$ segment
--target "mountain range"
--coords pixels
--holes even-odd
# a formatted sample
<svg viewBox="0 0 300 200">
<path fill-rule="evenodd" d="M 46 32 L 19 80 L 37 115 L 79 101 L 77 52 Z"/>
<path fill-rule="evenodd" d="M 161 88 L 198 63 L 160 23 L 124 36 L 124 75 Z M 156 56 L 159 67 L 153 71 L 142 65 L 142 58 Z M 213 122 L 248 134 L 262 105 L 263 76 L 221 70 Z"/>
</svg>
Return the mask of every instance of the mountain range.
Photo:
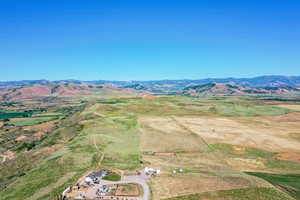
<svg viewBox="0 0 300 200">
<path fill-rule="evenodd" d="M 191 86 L 187 87 L 182 90 L 182 94 L 192 96 L 232 96 L 253 95 L 274 95 L 295 94 L 299 94 L 300 90 L 298 88 L 286 85 L 276 86 L 258 87 L 254 87 L 242 86 L 231 83 L 209 83 L 207 84 Z"/>
<path fill-rule="evenodd" d="M 213 82 L 220 83 L 226 83 L 231 82 L 241 86 L 258 87 L 276 86 L 283 85 L 287 85 L 296 87 L 300 87 L 300 76 L 279 76 L 281 75 L 276 76 L 272 75 L 273 76 L 260 76 L 252 78 L 210 78 L 193 80 L 189 79 L 173 80 L 160 80 L 138 81 L 115 81 L 105 80 L 85 81 L 69 79 L 70 80 L 60 80 L 56 81 L 42 80 L 33 80 L 11 81 L 0 81 L 0 87 L 11 86 L 23 86 L 37 84 L 43 85 L 50 84 L 72 83 L 73 84 L 109 84 L 120 85 L 124 86 L 132 84 L 141 84 L 147 86 L 155 86 L 153 85 L 163 86 L 169 88 L 178 89 L 182 89 L 190 85 L 194 85 L 205 84 Z"/>
<path fill-rule="evenodd" d="M 103 80 L 91 81 L 69 80 L 50 81 L 46 80 L 32 80 L 16 81 L 0 82 L 0 99 L 9 100 L 23 99 L 40 96 L 67 96 L 90 95 L 98 93 L 114 93 L 118 92 L 128 94 L 136 93 L 143 94 L 176 94 L 194 96 L 203 96 L 250 95 L 267 95 L 300 94 L 300 76 L 259 76 L 261 77 L 247 78 L 213 78 L 194 80 L 183 79 L 183 80 L 130 81 L 113 81 Z"/>
</svg>

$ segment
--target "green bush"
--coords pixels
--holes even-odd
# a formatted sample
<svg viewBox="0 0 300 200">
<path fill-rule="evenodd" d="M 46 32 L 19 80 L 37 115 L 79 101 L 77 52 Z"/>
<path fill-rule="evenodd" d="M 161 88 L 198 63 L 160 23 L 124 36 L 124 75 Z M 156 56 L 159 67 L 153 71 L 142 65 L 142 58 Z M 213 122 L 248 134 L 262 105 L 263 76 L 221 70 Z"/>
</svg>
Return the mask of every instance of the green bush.
<svg viewBox="0 0 300 200">
<path fill-rule="evenodd" d="M 121 176 L 115 173 L 112 173 L 107 175 L 102 179 L 106 180 L 111 181 L 120 181 L 121 180 Z"/>
</svg>

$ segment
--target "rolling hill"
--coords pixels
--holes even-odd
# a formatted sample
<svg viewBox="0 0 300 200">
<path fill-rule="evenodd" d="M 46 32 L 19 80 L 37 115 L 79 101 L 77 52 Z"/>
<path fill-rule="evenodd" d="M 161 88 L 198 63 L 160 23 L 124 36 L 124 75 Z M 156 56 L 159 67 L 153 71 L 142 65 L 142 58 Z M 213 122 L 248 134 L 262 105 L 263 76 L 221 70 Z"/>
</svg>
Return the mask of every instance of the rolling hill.
<svg viewBox="0 0 300 200">
<path fill-rule="evenodd" d="M 191 86 L 190 86 L 183 89 L 182 94 L 192 96 L 231 96 L 252 95 L 274 95 L 295 94 L 299 94 L 300 90 L 297 88 L 290 86 L 285 85 L 279 86 L 273 86 L 257 88 L 252 87 L 240 86 L 233 83 L 209 83 L 207 84 Z"/>
</svg>

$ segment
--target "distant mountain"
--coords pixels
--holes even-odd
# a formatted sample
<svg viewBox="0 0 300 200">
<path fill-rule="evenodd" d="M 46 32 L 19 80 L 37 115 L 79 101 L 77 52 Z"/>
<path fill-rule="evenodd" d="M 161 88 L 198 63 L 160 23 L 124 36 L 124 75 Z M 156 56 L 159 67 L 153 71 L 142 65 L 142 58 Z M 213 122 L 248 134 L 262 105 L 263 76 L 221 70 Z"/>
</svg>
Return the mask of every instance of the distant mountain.
<svg viewBox="0 0 300 200">
<path fill-rule="evenodd" d="M 134 83 L 132 84 L 127 85 L 123 86 L 120 86 L 120 88 L 125 88 L 132 89 L 140 91 L 145 91 L 157 94 L 164 94 L 169 93 L 169 89 L 167 85 L 161 85 L 157 84 L 149 85 L 151 84 L 145 85 L 141 83 Z M 174 90 L 174 88 L 171 89 Z M 173 87 L 172 85 L 171 87 Z"/>
<path fill-rule="evenodd" d="M 100 80 L 90 81 L 72 80 L 74 79 L 66 80 L 53 81 L 43 80 L 34 80 L 14 81 L 0 82 L 0 88 L 16 86 L 23 86 L 39 84 L 39 85 L 56 84 L 62 84 L 66 83 L 73 84 L 109 84 L 116 85 L 121 87 L 139 84 L 149 89 L 154 88 L 163 88 L 169 90 L 174 90 L 183 89 L 186 87 L 193 85 L 198 85 L 210 83 L 228 83 L 230 82 L 241 86 L 256 87 L 260 87 L 277 86 L 286 85 L 294 87 L 300 87 L 300 76 L 258 76 L 260 77 L 248 78 L 212 78 L 193 80 L 186 79 L 180 80 L 164 80 L 142 81 L 118 81 Z"/>
<path fill-rule="evenodd" d="M 33 85 L 37 84 L 42 85 L 50 84 L 51 82 L 47 80 L 23 80 L 21 81 L 0 81 L 0 90 L 7 89 L 5 88 L 11 87 L 24 86 Z"/>
<path fill-rule="evenodd" d="M 90 93 L 87 86 L 78 85 L 60 84 L 45 84 L 43 85 L 37 84 L 34 85 L 22 86 L 13 87 L 3 91 L 3 93 L 2 97 L 7 100 L 9 100 L 13 99 L 13 100 L 30 98 L 37 97 L 53 95 L 62 96 L 86 95 L 87 95 L 91 94 Z"/>
<path fill-rule="evenodd" d="M 239 85 L 240 87 L 261 88 L 266 88 L 279 87 L 285 87 L 289 86 L 295 88 L 300 88 L 300 76 L 259 76 L 261 77 L 249 78 L 220 78 L 222 79 L 216 78 L 217 79 L 212 78 L 195 80 L 168 80 L 146 81 L 134 81 L 124 86 L 126 87 L 139 86 L 142 85 L 145 90 L 156 93 L 172 93 L 177 91 L 182 90 L 188 87 L 196 86 L 213 83 L 230 83 L 233 85 Z"/>
<path fill-rule="evenodd" d="M 189 86 L 195 85 L 199 85 L 211 83 L 233 83 L 237 85 L 243 86 L 254 87 L 260 87 L 277 86 L 286 85 L 294 87 L 300 87 L 300 76 L 258 76 L 260 77 L 248 78 L 211 78 L 195 80 L 190 80 L 186 79 L 182 80 L 169 80 L 147 81 L 137 81 L 137 83 L 140 83 L 146 86 L 153 86 L 158 85 L 162 86 L 163 85 L 167 85 L 169 89 L 174 90 L 183 89 Z"/>
<path fill-rule="evenodd" d="M 259 87 L 254 87 L 240 86 L 233 83 L 209 83 L 207 84 L 190 86 L 185 88 L 182 90 L 182 94 L 192 96 L 231 96 L 252 95 L 270 95 L 274 94 L 278 95 L 289 94 L 300 94 L 300 89 L 290 86 L 283 85 L 281 86 L 270 86 L 258 88 Z"/>
<path fill-rule="evenodd" d="M 147 90 L 147 89 L 144 85 L 137 83 L 136 84 L 132 84 L 123 86 L 120 88 L 129 88 L 137 90 Z"/>
<path fill-rule="evenodd" d="M 107 81 L 103 80 L 91 81 L 85 81 L 69 79 L 70 80 L 47 81 L 49 80 L 30 80 L 12 81 L 0 81 L 0 88 L 8 87 L 19 86 L 38 85 L 58 84 L 109 84 L 124 85 L 129 83 L 126 81 Z"/>
<path fill-rule="evenodd" d="M 108 85 L 112 87 L 123 89 L 131 89 L 150 92 L 158 94 L 171 94 L 189 87 L 213 83 L 221 83 L 225 84 L 230 83 L 233 85 L 237 85 L 240 87 L 244 87 L 257 88 L 263 88 L 267 91 L 272 92 L 277 91 L 276 87 L 284 88 L 282 87 L 287 87 L 300 88 L 300 76 L 259 76 L 261 77 L 247 78 L 213 78 L 194 80 L 182 79 L 184 80 L 164 80 L 142 81 L 114 81 L 100 80 L 90 81 L 72 80 L 74 79 L 66 80 L 53 81 L 43 80 L 30 80 L 18 81 L 0 82 L 0 91 L 9 88 L 29 86 L 38 85 L 59 85 L 63 84 L 80 85 Z M 286 88 L 286 90 L 290 90 L 291 89 Z"/>
</svg>

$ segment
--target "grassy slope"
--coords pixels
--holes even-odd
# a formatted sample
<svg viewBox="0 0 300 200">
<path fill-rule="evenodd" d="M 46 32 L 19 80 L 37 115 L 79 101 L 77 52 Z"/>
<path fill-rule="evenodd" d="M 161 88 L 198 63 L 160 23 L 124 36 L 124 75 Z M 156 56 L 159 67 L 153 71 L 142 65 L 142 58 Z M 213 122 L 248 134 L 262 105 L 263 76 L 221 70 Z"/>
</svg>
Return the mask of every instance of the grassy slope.
<svg viewBox="0 0 300 200">
<path fill-rule="evenodd" d="M 70 172 L 75 172 L 73 177 L 77 176 L 87 170 L 91 163 L 82 159 L 80 165 L 76 165 L 76 161 L 74 158 L 75 155 L 66 154 L 62 153 L 67 148 L 64 148 L 54 154 L 42 162 L 35 163 L 36 161 L 35 157 L 45 153 L 39 151 L 39 148 L 33 150 L 32 155 L 37 154 L 30 160 L 33 164 L 34 168 L 29 171 L 24 171 L 23 176 L 19 177 L 16 182 L 8 186 L 8 188 L 0 192 L 1 199 L 26 199 L 35 194 L 43 188 L 48 188 L 53 195 L 57 194 L 54 187 L 50 185 L 56 182 L 65 175 Z M 56 130 L 52 133 L 40 144 L 40 148 L 44 148 L 53 144 L 60 144 L 64 141 L 69 140 L 81 130 L 81 127 L 76 124 L 80 119 L 77 114 L 73 116 L 69 119 L 62 121 L 65 126 Z M 23 169 L 22 163 L 15 163 L 20 167 L 18 170 L 22 171 Z M 63 189 L 66 185 L 62 185 L 59 190 L 59 193 Z M 70 177 L 69 184 L 75 180 Z M 35 199 L 41 198 L 38 195 Z"/>
<path fill-rule="evenodd" d="M 117 174 L 113 173 L 108 175 L 102 178 L 105 180 L 114 181 L 120 181 L 121 180 L 121 176 Z"/>
<path fill-rule="evenodd" d="M 11 185 L 4 191 L 0 192 L 1 200 L 31 199 L 31 196 L 35 194 L 34 199 L 50 199 L 63 191 L 67 186 L 71 184 L 85 172 L 93 168 L 104 167 L 120 169 L 133 169 L 139 167 L 139 155 L 138 136 L 136 119 L 134 115 L 125 115 L 119 116 L 118 113 L 114 113 L 109 110 L 102 109 L 107 116 L 103 118 L 89 115 L 95 111 L 93 107 L 88 109 L 76 118 L 72 119 L 73 123 L 80 123 L 83 127 L 75 134 L 76 130 L 68 132 L 71 128 L 66 127 L 59 130 L 57 134 L 52 135 L 52 140 L 62 140 L 66 141 L 63 148 L 57 151 L 49 158 L 33 170 L 28 172 L 25 176 L 20 177 L 17 182 Z M 64 178 L 62 177 L 67 177 L 71 174 L 73 175 L 58 185 L 55 184 Z M 95 107 L 100 107 L 96 103 Z M 51 137 L 47 139 L 51 140 Z"/>
</svg>

